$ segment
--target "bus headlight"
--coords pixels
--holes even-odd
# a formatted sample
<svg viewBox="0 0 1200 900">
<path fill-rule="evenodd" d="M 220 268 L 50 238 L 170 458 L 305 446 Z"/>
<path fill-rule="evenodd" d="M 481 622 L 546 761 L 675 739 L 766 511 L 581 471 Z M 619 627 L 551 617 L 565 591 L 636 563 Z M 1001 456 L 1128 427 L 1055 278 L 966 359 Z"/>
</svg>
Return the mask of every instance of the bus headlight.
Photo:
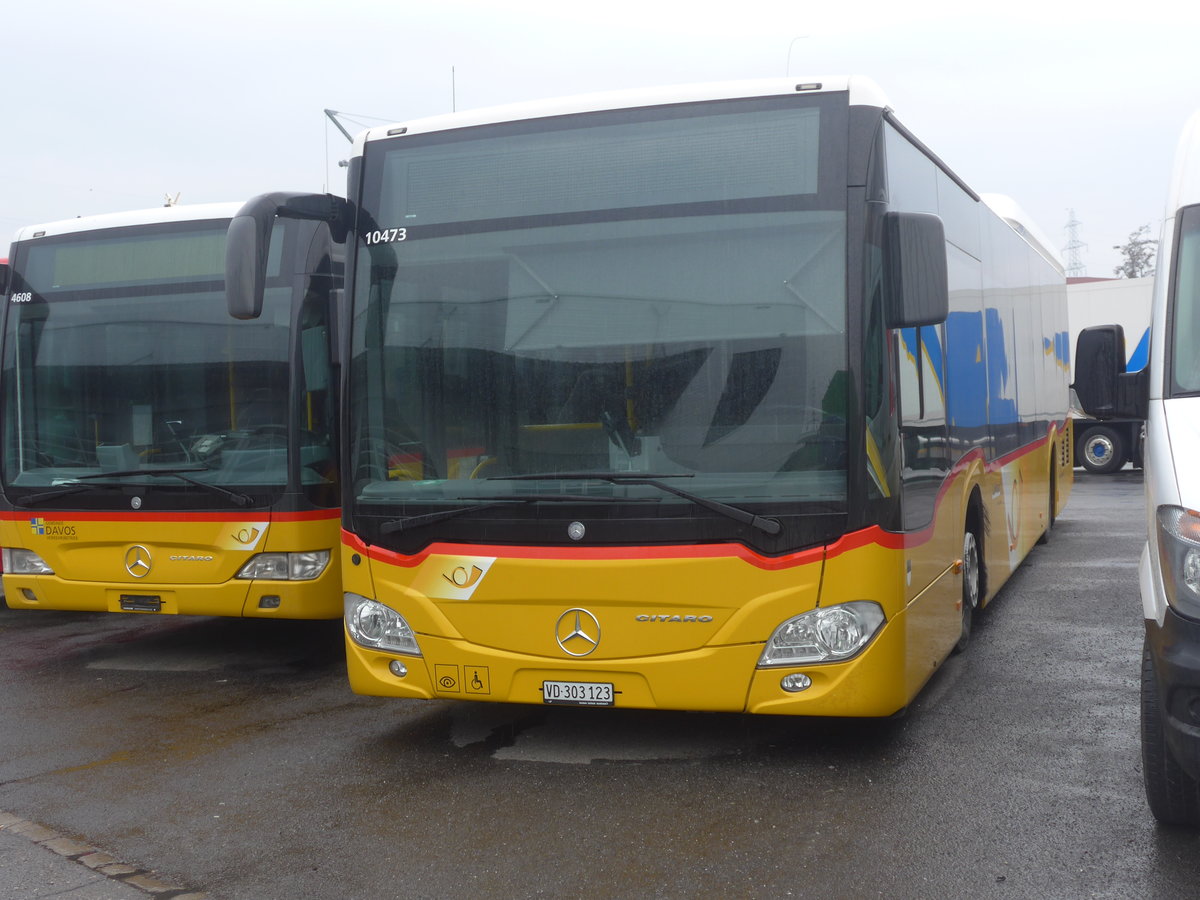
<svg viewBox="0 0 1200 900">
<path fill-rule="evenodd" d="M 299 581 L 313 580 L 320 576 L 327 566 L 330 558 L 330 551 L 326 550 L 301 552 L 277 552 L 261 553 L 254 556 L 241 568 L 236 577 L 242 579 L 282 580 Z"/>
<path fill-rule="evenodd" d="M 761 667 L 830 662 L 845 660 L 855 655 L 869 642 L 886 620 L 882 608 L 874 601 L 854 601 L 843 604 L 817 609 L 789 619 L 777 628 L 768 641 L 758 664 Z"/>
<path fill-rule="evenodd" d="M 1175 506 L 1161 506 L 1157 512 L 1157 543 L 1166 599 L 1177 612 L 1192 618 L 1200 619 L 1200 513 Z"/>
<path fill-rule="evenodd" d="M 9 574 L 54 574 L 53 570 L 48 565 L 38 554 L 30 550 L 15 548 L 3 548 L 0 563 L 3 567 L 3 572 Z"/>
<path fill-rule="evenodd" d="M 348 631 L 355 642 L 366 647 L 398 653 L 420 656 L 421 652 L 411 628 L 401 615 L 386 605 L 354 593 L 346 592 L 344 596 L 345 620 Z"/>
</svg>

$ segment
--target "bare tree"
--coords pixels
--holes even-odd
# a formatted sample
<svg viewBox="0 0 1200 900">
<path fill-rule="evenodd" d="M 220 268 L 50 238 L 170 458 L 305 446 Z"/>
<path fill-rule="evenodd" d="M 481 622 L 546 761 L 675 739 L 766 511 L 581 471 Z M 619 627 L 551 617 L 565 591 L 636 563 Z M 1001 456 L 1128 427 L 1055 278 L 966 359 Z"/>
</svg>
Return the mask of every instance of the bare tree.
<svg viewBox="0 0 1200 900">
<path fill-rule="evenodd" d="M 1143 225 L 1131 234 L 1126 245 L 1113 245 L 1121 253 L 1123 262 L 1113 269 L 1115 275 L 1124 278 L 1138 278 L 1155 274 L 1155 258 L 1158 241 L 1149 238 L 1149 225 Z"/>
</svg>

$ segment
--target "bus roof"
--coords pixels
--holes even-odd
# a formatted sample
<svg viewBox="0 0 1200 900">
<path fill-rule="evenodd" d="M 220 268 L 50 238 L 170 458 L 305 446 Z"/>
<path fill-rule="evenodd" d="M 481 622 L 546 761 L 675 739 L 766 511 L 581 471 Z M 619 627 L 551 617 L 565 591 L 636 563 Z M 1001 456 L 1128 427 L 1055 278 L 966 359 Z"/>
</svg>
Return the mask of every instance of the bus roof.
<svg viewBox="0 0 1200 900">
<path fill-rule="evenodd" d="M 237 202 L 228 202 L 162 207 L 108 214 L 80 217 L 20 227 L 13 238 L 13 242 L 36 238 L 55 236 L 101 229 L 138 225 L 226 218 L 232 218 L 243 204 Z"/>
<path fill-rule="evenodd" d="M 995 214 L 1001 218 L 1062 273 L 1065 269 L 1060 253 L 1053 246 L 1033 220 L 1015 200 L 1003 194 L 982 194 L 981 199 Z"/>
<path fill-rule="evenodd" d="M 1189 119 L 1183 129 L 1176 151 L 1166 214 L 1166 219 L 1172 219 L 1179 208 L 1200 202 L 1200 111 L 1196 111 Z"/>
<path fill-rule="evenodd" d="M 851 105 L 887 108 L 886 96 L 871 79 L 861 76 L 827 76 L 829 77 L 780 78 L 704 83 L 587 94 L 469 110 L 371 128 L 357 135 L 354 142 L 354 155 L 360 155 L 366 142 L 403 134 L 418 134 L 506 122 L 571 114 L 702 101 L 810 93 L 849 91 Z"/>
</svg>

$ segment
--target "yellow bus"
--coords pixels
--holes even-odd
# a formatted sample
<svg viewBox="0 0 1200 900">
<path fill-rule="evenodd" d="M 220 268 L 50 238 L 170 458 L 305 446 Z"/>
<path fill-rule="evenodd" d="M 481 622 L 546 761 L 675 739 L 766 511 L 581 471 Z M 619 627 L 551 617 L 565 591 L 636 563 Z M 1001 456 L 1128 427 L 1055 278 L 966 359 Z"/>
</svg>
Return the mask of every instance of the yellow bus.
<svg viewBox="0 0 1200 900">
<path fill-rule="evenodd" d="M 1065 277 L 1057 256 L 1010 200 L 980 197 L 901 124 L 877 86 L 859 77 L 732 83 L 590 96 L 461 113 L 374 129 L 356 137 L 346 209 L 328 213 L 350 227 L 343 465 L 343 573 L 349 677 L 355 692 L 392 697 L 832 716 L 886 717 L 904 709 L 951 652 L 966 645 L 973 619 L 1048 530 L 1071 489 Z"/>
<path fill-rule="evenodd" d="M 264 261 L 266 302 L 263 317 L 249 324 L 228 316 L 223 280 L 225 236 L 237 203 L 178 206 L 54 222 L 18 230 L 9 257 L 2 332 L 3 415 L 0 426 L 0 532 L 7 603 L 11 608 L 294 618 L 335 618 L 341 615 L 335 373 L 331 353 L 334 289 L 341 277 L 340 249 L 322 223 L 296 221 L 277 229 Z"/>
</svg>

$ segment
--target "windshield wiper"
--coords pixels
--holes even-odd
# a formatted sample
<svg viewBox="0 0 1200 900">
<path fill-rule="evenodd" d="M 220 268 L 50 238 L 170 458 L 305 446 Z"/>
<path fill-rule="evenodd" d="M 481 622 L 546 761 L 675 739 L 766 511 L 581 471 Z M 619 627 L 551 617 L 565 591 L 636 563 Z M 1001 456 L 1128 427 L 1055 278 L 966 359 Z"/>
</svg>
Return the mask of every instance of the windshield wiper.
<svg viewBox="0 0 1200 900">
<path fill-rule="evenodd" d="M 606 482 L 616 485 L 646 485 L 680 497 L 740 523 L 749 525 L 767 534 L 776 535 L 782 531 L 782 526 L 778 519 L 760 516 L 735 506 L 700 496 L 665 483 L 661 479 L 667 478 L 694 477 L 694 473 L 625 473 L 582 472 L 578 473 L 541 473 L 506 476 L 493 476 L 486 480 L 589 480 Z"/>
<path fill-rule="evenodd" d="M 31 506 L 41 502 L 85 491 L 103 489 L 104 485 L 84 483 L 74 483 L 50 490 L 26 496 L 12 501 L 17 506 Z"/>
<path fill-rule="evenodd" d="M 138 475 L 157 475 L 161 474 L 176 475 L 183 473 L 210 471 L 212 467 L 191 465 L 193 466 L 153 469 L 146 469 L 106 470 L 90 474 L 71 476 L 63 481 L 80 482 L 90 480 L 96 480 L 111 477 L 128 477 Z"/>
<path fill-rule="evenodd" d="M 587 495 L 553 494 L 533 495 L 513 495 L 491 499 L 485 503 L 442 510 L 430 513 L 399 518 L 382 524 L 379 531 L 383 534 L 389 534 L 414 528 L 451 518 L 467 513 L 492 508 L 512 503 L 563 502 L 625 502 L 622 498 L 602 497 Z M 466 500 L 471 498 L 460 497 L 456 500 Z"/>
<path fill-rule="evenodd" d="M 253 497 L 247 494 L 225 488 L 219 485 L 201 481 L 188 477 L 179 471 L 167 471 L 165 472 L 155 472 L 150 474 L 167 474 L 193 485 L 200 487 L 210 492 L 228 499 L 236 505 L 242 507 L 250 506 L 254 501 Z"/>
<path fill-rule="evenodd" d="M 504 501 L 497 501 L 469 506 L 452 508 L 431 513 L 404 517 L 383 523 L 380 527 L 380 534 L 390 534 L 407 530 L 458 516 L 470 512 L 482 510 L 502 505 Z"/>
<path fill-rule="evenodd" d="M 27 506 L 87 490 L 96 490 L 111 486 L 103 483 L 92 483 L 99 479 L 132 477 L 142 475 L 154 476 L 163 475 L 171 476 L 214 493 L 231 501 L 238 506 L 245 507 L 253 503 L 253 498 L 249 495 L 189 477 L 185 473 L 209 471 L 210 467 L 193 467 L 170 469 L 143 469 L 111 471 L 75 476 L 61 483 L 61 487 L 25 497 L 13 502 L 18 505 Z"/>
</svg>

